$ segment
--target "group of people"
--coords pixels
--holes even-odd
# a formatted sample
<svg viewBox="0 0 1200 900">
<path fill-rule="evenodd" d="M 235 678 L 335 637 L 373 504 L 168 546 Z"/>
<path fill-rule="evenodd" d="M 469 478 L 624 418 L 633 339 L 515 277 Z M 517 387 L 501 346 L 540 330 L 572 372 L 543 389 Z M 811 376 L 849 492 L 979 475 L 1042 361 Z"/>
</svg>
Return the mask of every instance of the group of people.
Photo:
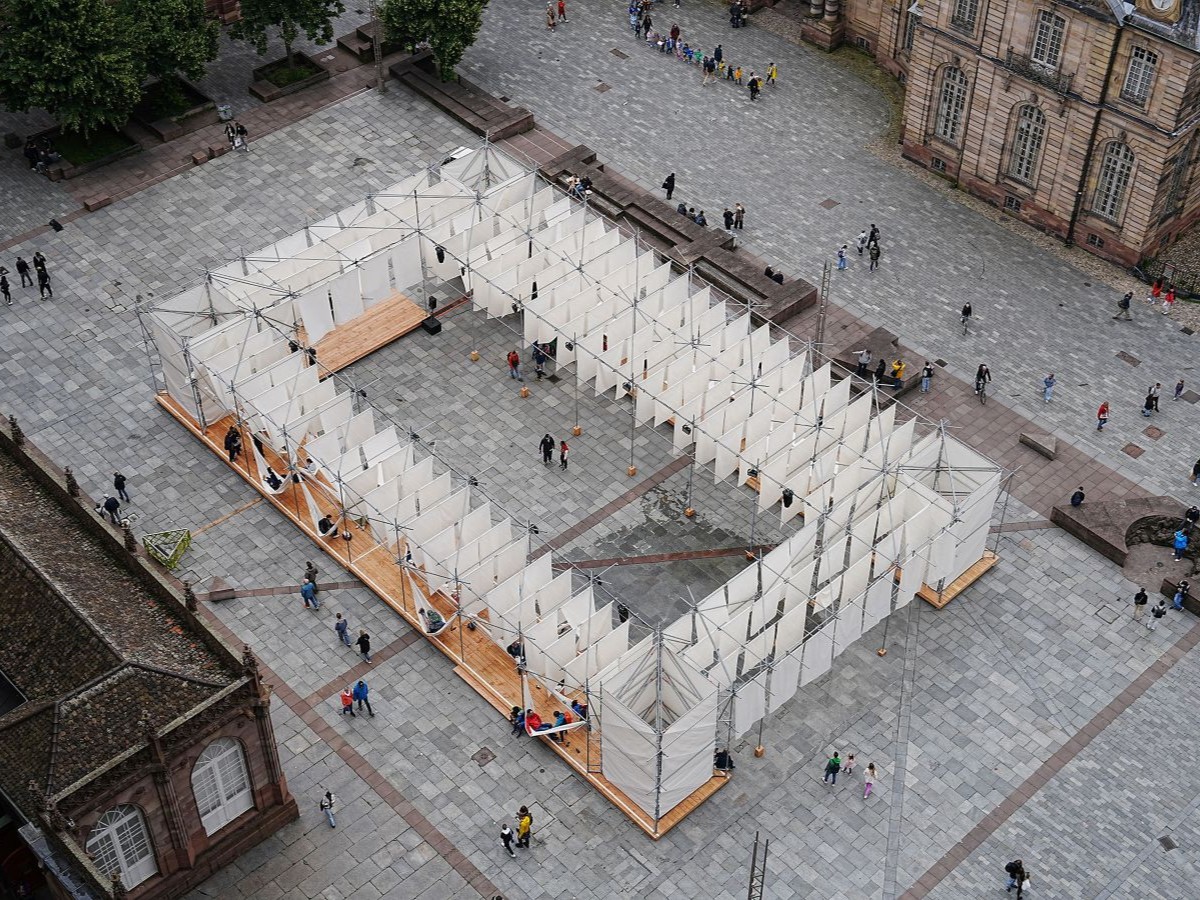
<svg viewBox="0 0 1200 900">
<path fill-rule="evenodd" d="M 1162 382 L 1156 382 L 1148 387 L 1143 403 L 1142 412 L 1143 417 L 1150 417 L 1155 413 L 1160 411 L 1160 398 L 1163 387 Z M 1109 401 L 1103 401 L 1099 407 L 1096 415 L 1097 421 L 1097 431 L 1103 431 L 1111 416 L 1111 409 Z M 1044 396 L 1045 402 L 1049 403 L 1057 380 L 1051 372 L 1043 382 L 1045 387 Z M 1185 388 L 1185 380 L 1181 378 L 1175 383 L 1172 400 L 1177 401 L 1182 398 Z M 1194 469 L 1192 482 L 1196 485 L 1196 473 Z"/>
<path fill-rule="evenodd" d="M 529 849 L 532 830 L 533 818 L 527 806 L 522 805 L 516 813 L 517 830 L 515 834 L 508 823 L 502 823 L 500 837 L 502 845 L 512 858 L 516 858 L 515 848 Z"/>
<path fill-rule="evenodd" d="M 511 708 L 509 720 L 512 727 L 512 735 L 519 736 L 522 732 L 535 737 L 540 732 L 551 732 L 547 737 L 557 743 L 564 743 L 564 731 L 565 727 L 587 719 L 588 706 L 576 700 L 570 702 L 570 710 L 556 710 L 551 721 L 544 721 L 534 709 L 530 708 L 523 710 L 515 706 Z"/>
<path fill-rule="evenodd" d="M 550 355 L 551 345 L 534 342 L 531 353 L 535 368 L 536 379 L 540 381 L 547 375 L 546 368 Z M 521 369 L 521 358 L 518 349 L 514 348 L 506 355 L 506 363 L 511 378 L 520 382 L 525 381 Z M 536 299 L 537 290 L 535 284 L 533 290 L 533 299 Z"/>
<path fill-rule="evenodd" d="M 566 5 L 565 0 L 557 0 L 557 4 L 552 0 L 547 0 L 546 9 L 546 26 L 548 30 L 554 30 L 559 23 L 567 24 Z"/>
<path fill-rule="evenodd" d="M 872 223 L 869 229 L 863 229 L 854 243 L 859 256 L 866 254 L 869 260 L 869 271 L 875 271 L 878 267 L 879 260 L 881 256 L 880 237 L 880 232 L 876 224 Z M 836 251 L 837 270 L 844 270 L 848 269 L 850 250 L 849 244 L 845 243 Z"/>
<path fill-rule="evenodd" d="M 856 758 L 854 753 L 849 753 L 844 761 L 839 751 L 835 750 L 827 760 L 824 771 L 824 783 L 835 785 L 839 774 L 851 776 L 856 765 Z M 864 791 L 863 796 L 865 800 L 869 798 L 873 790 L 874 785 L 878 778 L 878 772 L 874 763 L 869 763 L 863 773 Z"/>
<path fill-rule="evenodd" d="M 225 134 L 231 150 L 241 150 L 249 153 L 248 136 L 248 131 L 244 125 L 238 121 L 231 121 L 226 125 Z"/>
<path fill-rule="evenodd" d="M 47 135 L 39 138 L 27 140 L 23 153 L 29 163 L 30 168 L 43 175 L 48 175 L 50 166 L 62 160 L 61 154 L 55 149 L 52 141 Z"/>
<path fill-rule="evenodd" d="M 900 390 L 903 386 L 907 371 L 907 363 L 900 357 L 895 358 L 891 364 L 890 371 L 885 357 L 879 358 L 873 372 L 871 370 L 871 363 L 874 358 L 872 351 L 867 347 L 854 352 L 856 357 L 855 376 L 865 379 L 869 377 L 875 382 L 882 384 L 889 378 L 894 390 Z M 933 373 L 931 364 L 927 360 L 922 371 L 922 392 L 927 392 Z"/>
<path fill-rule="evenodd" d="M 556 441 L 550 434 L 546 433 L 539 443 L 539 447 L 544 465 L 552 464 Z M 558 441 L 559 463 L 559 469 L 564 470 L 568 469 L 569 446 L 565 440 Z"/>
<path fill-rule="evenodd" d="M 52 298 L 53 294 L 50 277 L 48 273 L 45 257 L 40 251 L 36 251 L 33 256 L 32 268 L 35 274 L 40 296 L 43 301 L 48 296 Z M 15 267 L 21 282 L 21 287 L 32 287 L 34 283 L 34 276 L 30 274 L 31 267 L 29 262 L 19 255 L 16 260 Z M 6 267 L 0 265 L 0 296 L 8 306 L 13 305 L 12 292 L 12 287 L 8 279 L 9 271 Z"/>
</svg>

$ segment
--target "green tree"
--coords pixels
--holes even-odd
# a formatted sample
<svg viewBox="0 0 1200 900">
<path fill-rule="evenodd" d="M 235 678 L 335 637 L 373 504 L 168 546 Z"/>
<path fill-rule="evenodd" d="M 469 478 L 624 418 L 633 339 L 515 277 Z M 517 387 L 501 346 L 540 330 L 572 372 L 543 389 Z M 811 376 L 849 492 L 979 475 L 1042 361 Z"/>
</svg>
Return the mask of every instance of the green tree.
<svg viewBox="0 0 1200 900">
<path fill-rule="evenodd" d="M 380 17 L 388 40 L 397 42 L 413 51 L 420 42 L 428 42 L 442 79 L 449 80 L 468 47 L 474 42 L 482 22 L 482 12 L 488 0 L 385 0 L 380 12 Z"/>
<path fill-rule="evenodd" d="M 0 26 L 0 97 L 9 108 L 21 112 L 38 106 L 51 112 L 64 128 L 86 134 L 98 127 L 123 125 L 141 94 L 142 65 L 123 34 L 121 17 L 109 0 L 41 0 L 6 4 Z"/>
<path fill-rule="evenodd" d="M 285 48 L 286 58 L 290 63 L 293 44 L 302 31 L 311 41 L 325 43 L 333 41 L 332 19 L 344 11 L 342 0 L 241 0 L 242 19 L 231 27 L 231 35 L 254 45 L 259 55 L 267 54 L 270 29 L 277 28 Z"/>
<path fill-rule="evenodd" d="M 207 16 L 204 0 L 120 0 L 118 8 L 126 23 L 126 35 L 130 46 L 137 50 L 146 76 L 165 80 L 179 73 L 192 80 L 203 77 L 206 63 L 216 58 L 218 50 L 219 24 Z"/>
</svg>

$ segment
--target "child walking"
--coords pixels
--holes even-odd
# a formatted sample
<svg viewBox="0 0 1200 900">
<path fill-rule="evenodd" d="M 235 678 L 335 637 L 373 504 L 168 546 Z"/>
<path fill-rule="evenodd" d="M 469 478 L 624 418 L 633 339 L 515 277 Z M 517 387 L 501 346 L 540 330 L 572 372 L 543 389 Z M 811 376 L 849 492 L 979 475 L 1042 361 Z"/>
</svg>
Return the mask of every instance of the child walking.
<svg viewBox="0 0 1200 900">
<path fill-rule="evenodd" d="M 864 773 L 864 800 L 869 798 L 878 774 L 874 763 L 869 763 Z"/>
</svg>

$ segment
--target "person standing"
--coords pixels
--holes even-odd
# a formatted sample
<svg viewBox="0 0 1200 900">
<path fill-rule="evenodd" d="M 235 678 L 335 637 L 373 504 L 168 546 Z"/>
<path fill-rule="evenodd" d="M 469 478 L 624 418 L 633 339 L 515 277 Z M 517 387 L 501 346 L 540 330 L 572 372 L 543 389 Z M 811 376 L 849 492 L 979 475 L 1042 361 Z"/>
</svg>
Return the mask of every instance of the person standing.
<svg viewBox="0 0 1200 900">
<path fill-rule="evenodd" d="M 231 463 L 236 461 L 237 456 L 241 450 L 241 440 L 239 432 L 235 426 L 231 425 L 227 431 L 223 442 L 228 458 Z"/>
<path fill-rule="evenodd" d="M 239 121 L 235 122 L 236 140 L 236 146 L 243 151 L 248 153 L 250 150 L 248 142 L 248 129 Z"/>
<path fill-rule="evenodd" d="M 13 304 L 10 285 L 6 274 L 0 274 L 0 296 L 3 296 L 6 305 L 10 306 Z"/>
<path fill-rule="evenodd" d="M 778 68 L 776 63 L 772 62 L 768 64 L 766 79 L 766 84 L 774 86 L 777 82 L 778 74 Z"/>
<path fill-rule="evenodd" d="M 727 232 L 731 232 L 733 228 L 734 218 L 734 213 L 729 207 L 725 207 L 723 214 L 723 221 L 724 227 Z"/>
<path fill-rule="evenodd" d="M 115 471 L 113 478 L 113 485 L 117 492 L 117 496 L 124 502 L 131 502 L 131 498 L 128 493 L 126 488 L 127 478 L 119 471 Z"/>
<path fill-rule="evenodd" d="M 507 823 L 503 823 L 500 832 L 500 838 L 504 848 L 513 859 L 517 856 L 513 847 L 514 839 L 514 835 L 510 827 Z"/>
<path fill-rule="evenodd" d="M 851 775 L 855 766 L 855 760 L 856 758 L 854 753 L 849 753 L 841 770 L 841 774 Z"/>
<path fill-rule="evenodd" d="M 365 662 L 371 663 L 370 646 L 370 638 L 366 630 L 362 629 L 359 633 L 359 636 L 355 642 Z"/>
<path fill-rule="evenodd" d="M 1172 608 L 1177 611 L 1182 611 L 1184 608 L 1184 604 L 1190 592 L 1190 583 L 1186 578 L 1179 582 L 1173 598 Z"/>
<path fill-rule="evenodd" d="M 562 440 L 559 447 L 559 464 L 560 470 L 566 471 L 568 467 L 569 448 L 566 441 Z"/>
<path fill-rule="evenodd" d="M 518 352 L 514 347 L 507 356 L 507 363 L 509 368 L 510 376 L 513 380 L 523 381 L 520 371 L 520 357 Z"/>
<path fill-rule="evenodd" d="M 878 241 L 874 241 L 869 244 L 868 254 L 869 258 L 869 272 L 877 270 L 881 253 L 880 247 Z"/>
<path fill-rule="evenodd" d="M 1043 390 L 1044 402 L 1048 404 L 1051 402 L 1054 389 L 1056 385 L 1056 378 L 1054 373 L 1050 373 L 1043 380 L 1044 392 Z"/>
<path fill-rule="evenodd" d="M 835 750 L 832 755 L 827 761 L 824 772 L 824 782 L 836 785 L 836 779 L 841 767 L 842 761 L 839 753 Z"/>
<path fill-rule="evenodd" d="M 845 270 L 847 267 L 847 245 L 843 244 L 837 251 L 837 270 Z"/>
<path fill-rule="evenodd" d="M 544 465 L 549 465 L 552 461 L 555 444 L 554 440 L 547 432 L 540 442 L 539 447 L 541 452 Z"/>
<path fill-rule="evenodd" d="M 352 642 L 349 636 L 349 625 L 348 620 L 344 617 L 342 612 L 336 613 L 335 624 L 335 631 L 338 637 L 343 644 L 348 647 L 352 646 Z"/>
<path fill-rule="evenodd" d="M 856 240 L 856 249 L 860 258 L 863 254 L 868 242 L 867 230 L 863 229 Z"/>
<path fill-rule="evenodd" d="M 24 258 L 19 256 L 16 261 L 16 269 L 21 279 L 21 288 L 34 286 L 34 279 L 29 275 L 30 267 L 28 263 Z"/>
<path fill-rule="evenodd" d="M 744 227 L 745 209 L 742 203 L 739 202 L 735 204 L 734 211 L 734 228 L 741 231 Z"/>
<path fill-rule="evenodd" d="M 711 80 L 715 81 L 716 63 L 712 58 L 706 57 L 703 62 L 703 73 L 702 86 L 706 85 Z"/>
<path fill-rule="evenodd" d="M 1134 594 L 1133 601 L 1134 606 L 1133 613 L 1133 621 L 1140 622 L 1145 614 L 1148 603 L 1148 595 L 1143 587 L 1139 587 L 1138 592 Z"/>
<path fill-rule="evenodd" d="M 237 137 L 237 133 L 235 125 L 231 120 L 225 127 L 224 132 L 228 142 L 230 151 L 236 149 Z"/>
<path fill-rule="evenodd" d="M 721 44 L 717 44 L 715 48 L 712 57 L 717 65 L 720 65 L 723 61 L 723 48 Z"/>
<path fill-rule="evenodd" d="M 1152 631 L 1157 629 L 1160 622 L 1166 615 L 1167 609 L 1165 600 L 1160 600 L 1151 610 L 1151 617 L 1148 623 L 1148 629 Z"/>
<path fill-rule="evenodd" d="M 868 799 L 873 789 L 874 784 L 877 779 L 878 775 L 876 767 L 874 763 L 869 763 L 864 773 L 864 800 Z"/>
<path fill-rule="evenodd" d="M 319 592 L 319 587 L 316 580 L 319 571 L 315 564 L 311 560 L 307 560 L 304 575 L 313 585 L 314 594 Z"/>
<path fill-rule="evenodd" d="M 1192 486 L 1197 486 L 1200 479 L 1200 459 L 1198 459 L 1192 468 L 1191 480 Z"/>
<path fill-rule="evenodd" d="M 893 388 L 898 391 L 903 387 L 906 370 L 906 364 L 902 359 L 898 358 L 893 361 L 891 372 L 891 376 L 893 380 Z"/>
<path fill-rule="evenodd" d="M 856 373 L 857 377 L 866 378 L 868 374 L 870 364 L 872 360 L 872 354 L 868 347 L 858 351 Z"/>
<path fill-rule="evenodd" d="M 335 829 L 336 825 L 335 812 L 336 800 L 335 795 L 329 790 L 326 791 L 320 802 L 320 809 L 324 812 L 330 827 Z"/>
<path fill-rule="evenodd" d="M 926 361 L 922 370 L 921 377 L 921 385 L 920 389 L 921 393 L 928 393 L 930 389 L 930 385 L 933 374 L 933 368 L 929 361 Z"/>
<path fill-rule="evenodd" d="M 352 717 L 356 717 L 353 706 L 354 702 L 353 693 L 351 687 L 347 687 L 339 694 L 342 708 L 342 716 L 348 715 Z"/>
<path fill-rule="evenodd" d="M 565 0 L 558 0 L 557 5 L 557 13 L 558 21 L 562 23 L 567 23 L 566 6 Z"/>
<path fill-rule="evenodd" d="M 303 599 L 305 608 L 310 608 L 316 610 L 320 608 L 320 603 L 316 596 L 316 590 L 313 582 L 309 578 L 305 577 L 300 588 L 300 593 Z"/>
<path fill-rule="evenodd" d="M 1023 884 L 1027 877 L 1027 875 L 1021 859 L 1017 859 L 1005 865 L 1004 870 L 1008 877 L 1008 882 L 1005 890 L 1010 892 L 1016 886 L 1019 892 Z"/>
<path fill-rule="evenodd" d="M 1181 529 L 1175 532 L 1173 541 L 1174 557 L 1175 560 L 1181 560 L 1188 547 L 1189 541 L 1187 534 Z"/>
<path fill-rule="evenodd" d="M 48 273 L 44 268 L 38 270 L 38 281 L 39 294 L 42 300 L 48 295 L 52 298 L 53 292 Z"/>
<path fill-rule="evenodd" d="M 1173 402 L 1181 399 L 1184 391 L 1185 382 L 1183 378 L 1180 378 L 1174 388 Z"/>
<path fill-rule="evenodd" d="M 880 384 L 882 384 L 886 369 L 886 361 L 885 357 L 881 357 L 878 361 L 873 374 L 874 381 Z"/>
<path fill-rule="evenodd" d="M 1149 389 L 1149 394 L 1153 400 L 1153 410 L 1156 412 L 1160 412 L 1159 403 L 1162 387 L 1161 383 L 1157 382 Z"/>
<path fill-rule="evenodd" d="M 361 712 L 365 704 L 369 717 L 375 717 L 369 699 L 369 688 L 364 680 L 359 679 L 353 687 L 352 696 L 357 703 L 357 709 Z"/>
<path fill-rule="evenodd" d="M 1131 321 L 1131 315 L 1130 310 L 1133 293 L 1128 291 L 1118 302 L 1118 313 L 1112 317 L 1113 320 L 1122 319 L 1127 321 Z"/>
<path fill-rule="evenodd" d="M 532 826 L 532 815 L 526 806 L 522 805 L 519 809 L 517 815 L 518 828 L 517 829 L 517 847 L 528 849 L 530 845 Z"/>
<path fill-rule="evenodd" d="M 47 268 L 45 256 L 40 251 L 35 251 L 33 258 L 33 263 L 34 267 L 37 272 L 45 272 Z"/>
<path fill-rule="evenodd" d="M 880 231 L 875 223 L 872 223 L 869 230 L 868 243 L 878 243 L 880 238 Z"/>
<path fill-rule="evenodd" d="M 119 525 L 120 501 L 115 497 L 105 495 L 102 504 L 102 508 L 109 516 L 112 524 Z"/>
<path fill-rule="evenodd" d="M 675 181 L 676 177 L 674 172 L 671 172 L 664 180 L 662 187 L 666 194 L 665 199 L 669 202 L 672 198 L 673 192 L 675 188 Z"/>
<path fill-rule="evenodd" d="M 756 101 L 760 91 L 760 83 L 757 76 L 752 73 L 748 82 L 748 86 L 751 102 Z"/>
<path fill-rule="evenodd" d="M 1097 415 L 1097 431 L 1102 431 L 1109 419 L 1109 404 L 1107 401 L 1103 401 L 1098 410 Z"/>
</svg>

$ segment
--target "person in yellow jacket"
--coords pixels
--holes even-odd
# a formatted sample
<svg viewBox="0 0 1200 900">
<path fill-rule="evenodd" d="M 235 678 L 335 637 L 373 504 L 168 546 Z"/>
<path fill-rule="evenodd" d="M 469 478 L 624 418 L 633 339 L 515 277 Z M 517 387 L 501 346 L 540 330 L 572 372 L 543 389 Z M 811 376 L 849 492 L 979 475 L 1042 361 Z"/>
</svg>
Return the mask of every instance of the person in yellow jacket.
<svg viewBox="0 0 1200 900">
<path fill-rule="evenodd" d="M 517 815 L 518 824 L 517 833 L 517 840 L 516 847 L 529 849 L 532 824 L 532 817 L 530 812 L 526 806 L 521 806 Z"/>
<path fill-rule="evenodd" d="M 774 85 L 777 83 L 778 73 L 778 66 L 773 62 L 769 64 L 767 69 L 766 84 L 770 85 Z"/>
<path fill-rule="evenodd" d="M 906 369 L 906 365 L 902 359 L 896 358 L 891 366 L 891 373 L 894 383 L 894 389 L 899 390 L 903 385 L 903 381 Z"/>
</svg>

